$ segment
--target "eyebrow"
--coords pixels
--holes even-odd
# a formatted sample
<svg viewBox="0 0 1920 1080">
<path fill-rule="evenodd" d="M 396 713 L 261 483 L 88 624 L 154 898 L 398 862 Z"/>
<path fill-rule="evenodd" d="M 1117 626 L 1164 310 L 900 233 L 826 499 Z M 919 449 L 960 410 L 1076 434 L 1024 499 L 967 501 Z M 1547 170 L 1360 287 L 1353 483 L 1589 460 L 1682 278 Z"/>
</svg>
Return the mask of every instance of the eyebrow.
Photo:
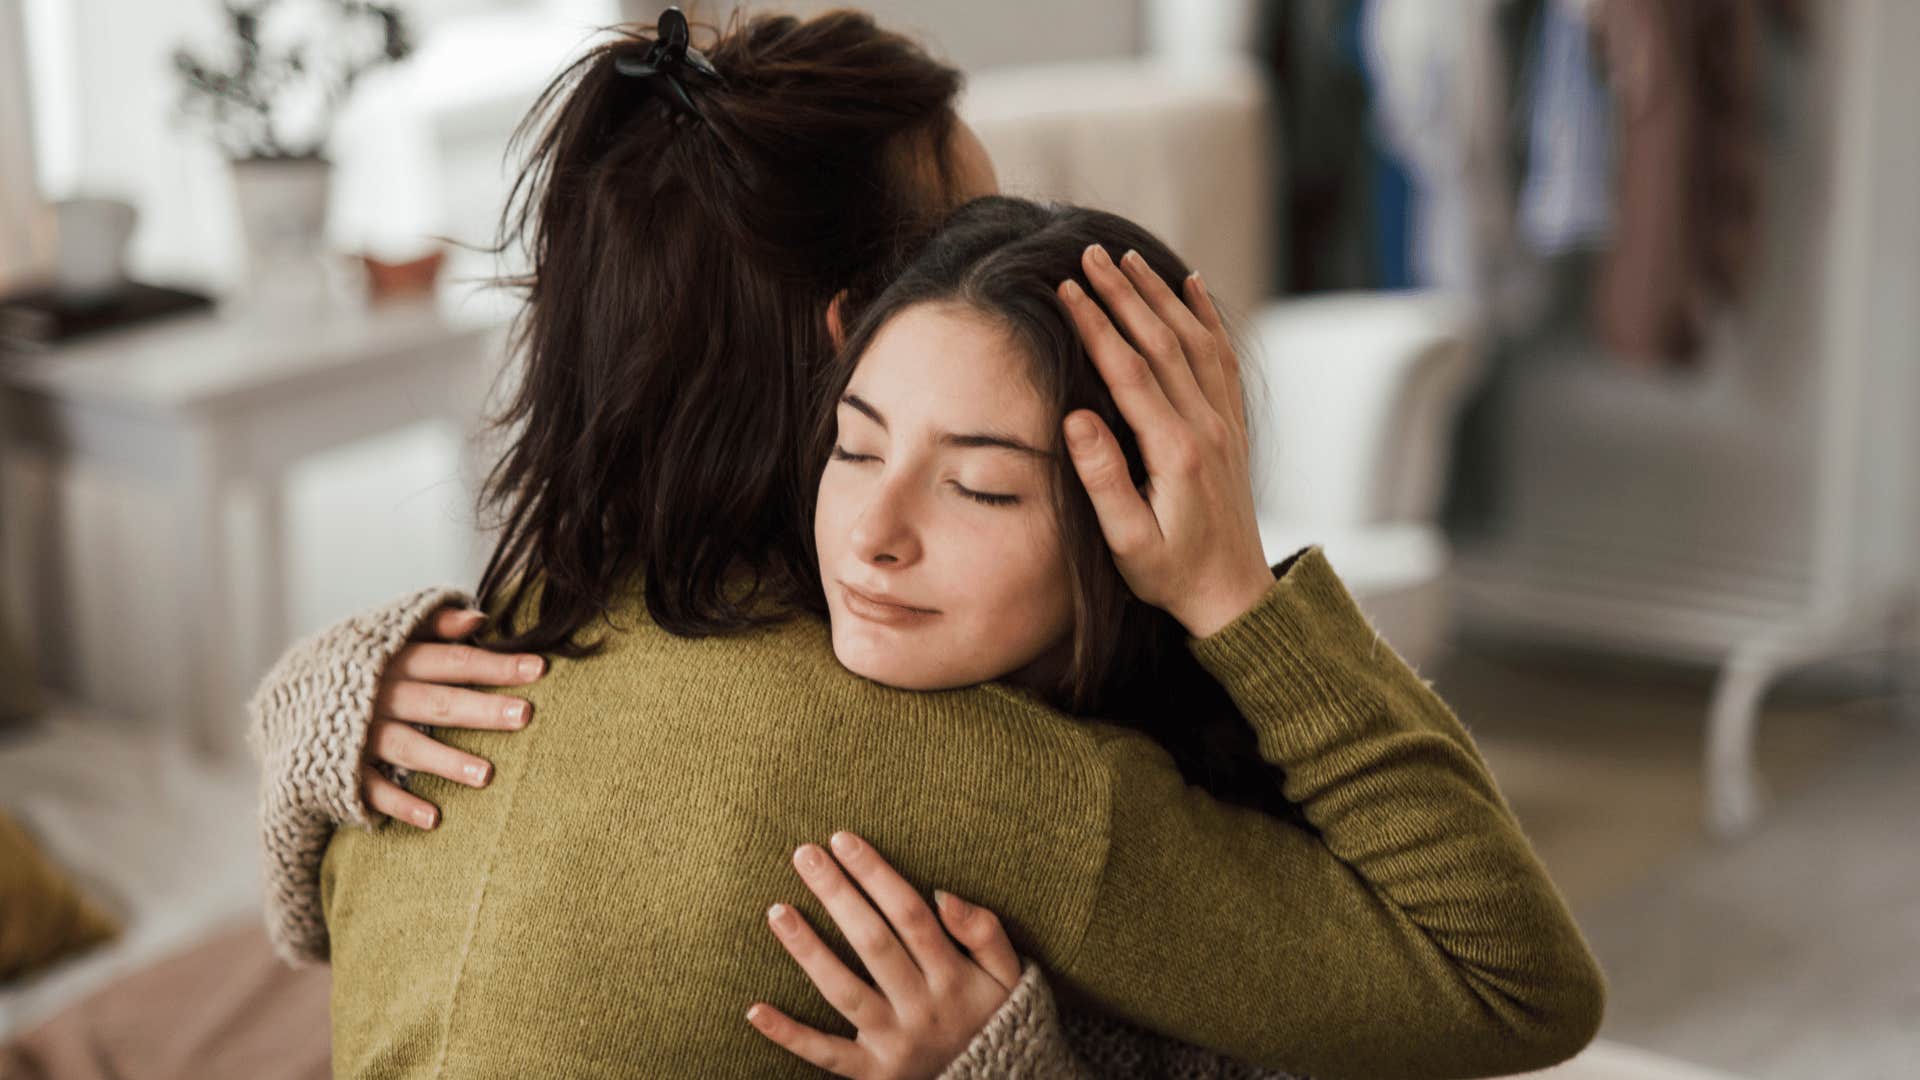
<svg viewBox="0 0 1920 1080">
<path fill-rule="evenodd" d="M 1006 434 L 988 431 L 969 433 L 944 433 L 939 440 L 942 444 L 965 448 L 993 448 L 1010 450 L 1050 460 L 1054 455 L 1049 451 L 1038 448 Z M 868 417 L 885 430 L 889 429 L 885 417 L 871 404 L 852 392 L 842 396 L 841 402 Z"/>
</svg>

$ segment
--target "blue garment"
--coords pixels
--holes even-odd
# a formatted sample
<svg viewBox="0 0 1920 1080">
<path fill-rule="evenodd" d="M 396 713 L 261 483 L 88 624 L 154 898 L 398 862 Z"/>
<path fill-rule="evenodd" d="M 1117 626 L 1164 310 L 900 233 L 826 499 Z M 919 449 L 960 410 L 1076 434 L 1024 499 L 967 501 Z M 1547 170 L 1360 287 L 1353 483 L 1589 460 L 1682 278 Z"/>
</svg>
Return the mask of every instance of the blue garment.
<svg viewBox="0 0 1920 1080">
<path fill-rule="evenodd" d="M 1413 193 L 1409 177 L 1393 158 L 1382 152 L 1376 144 L 1370 151 L 1372 223 L 1374 286 L 1381 289 L 1409 289 L 1417 287 L 1411 260 L 1410 210 Z"/>
<path fill-rule="evenodd" d="M 1536 45 L 1539 63 L 1530 106 L 1528 161 L 1519 205 L 1520 231 L 1529 247 L 1540 254 L 1554 255 L 1602 244 L 1610 231 L 1613 159 L 1611 104 L 1607 87 L 1596 75 L 1589 25 L 1578 0 L 1547 0 Z"/>
<path fill-rule="evenodd" d="M 1371 132 L 1367 143 L 1368 239 L 1370 287 L 1395 290 L 1415 287 L 1410 257 L 1409 213 L 1413 190 L 1406 172 Z M 1362 4 L 1354 3 L 1343 15 L 1340 38 L 1340 51 L 1369 82 L 1374 81 L 1361 40 Z"/>
<path fill-rule="evenodd" d="M 1370 134 L 1378 151 L 1399 175 L 1377 168 L 1375 192 L 1383 211 L 1392 211 L 1403 181 L 1406 195 L 1400 236 L 1404 241 L 1405 278 L 1417 286 L 1439 288 L 1484 301 L 1494 294 L 1512 245 L 1513 205 L 1508 179 L 1504 57 L 1494 22 L 1500 0 L 1365 0 L 1357 31 L 1370 93 Z M 1396 235 L 1390 226 L 1379 231 L 1383 246 Z"/>
</svg>

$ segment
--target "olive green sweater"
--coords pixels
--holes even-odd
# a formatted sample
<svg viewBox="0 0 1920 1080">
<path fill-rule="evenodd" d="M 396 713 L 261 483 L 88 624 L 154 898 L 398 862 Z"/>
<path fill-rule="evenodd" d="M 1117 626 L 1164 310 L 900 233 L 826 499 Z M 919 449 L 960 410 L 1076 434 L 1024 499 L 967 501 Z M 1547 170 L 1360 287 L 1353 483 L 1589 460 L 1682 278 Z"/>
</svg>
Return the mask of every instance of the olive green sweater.
<svg viewBox="0 0 1920 1080">
<path fill-rule="evenodd" d="M 1044 965 L 1064 1006 L 1091 1008 L 1250 1062 L 1324 1078 L 1492 1075 L 1542 1067 L 1570 1056 L 1591 1039 L 1602 1014 L 1603 979 L 1570 916 L 1452 712 L 1370 627 L 1316 547 L 1289 560 L 1263 602 L 1193 650 L 1234 698 L 1312 829 L 1218 802 L 1185 783 L 1164 750 L 1135 731 L 1069 718 L 1003 686 L 920 694 L 875 686 L 839 668 L 823 624 L 800 618 L 757 633 L 687 641 L 654 627 L 636 598 L 617 611 L 606 651 L 586 661 L 558 660 L 528 695 L 536 720 L 522 733 L 440 731 L 448 741 L 494 760 L 496 780 L 484 792 L 420 775 L 414 788 L 444 807 L 439 830 L 340 831 L 329 846 L 321 882 L 335 971 L 334 1050 L 338 1074 L 375 1077 L 662 1076 L 818 1076 L 745 1023 L 744 1008 L 762 999 L 825 1031 L 852 1034 L 768 932 L 761 914 L 774 899 L 795 905 L 850 964 L 855 956 L 782 855 L 843 827 L 864 835 L 912 881 L 937 885 L 999 912 L 1019 951 Z"/>
</svg>

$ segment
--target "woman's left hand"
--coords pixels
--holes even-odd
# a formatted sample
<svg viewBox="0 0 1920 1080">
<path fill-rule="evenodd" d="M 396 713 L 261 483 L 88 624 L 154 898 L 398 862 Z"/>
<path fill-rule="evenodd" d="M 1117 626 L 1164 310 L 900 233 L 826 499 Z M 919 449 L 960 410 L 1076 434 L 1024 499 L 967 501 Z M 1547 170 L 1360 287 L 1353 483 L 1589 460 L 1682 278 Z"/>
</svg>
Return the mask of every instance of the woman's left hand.
<svg viewBox="0 0 1920 1080">
<path fill-rule="evenodd" d="M 815 844 L 805 844 L 794 853 L 794 865 L 811 891 L 820 899 L 879 986 L 878 990 L 850 971 L 792 907 L 775 903 L 768 913 L 771 928 L 828 1002 L 858 1030 L 854 1040 L 830 1036 L 798 1022 L 766 1003 L 754 1003 L 746 1016 L 762 1034 L 815 1066 L 856 1080 L 901 1080 L 938 1076 L 966 1047 L 1007 998 L 1021 976 L 1021 963 L 995 914 L 944 893 L 938 919 L 918 892 L 871 847 L 849 832 L 839 832 L 831 840 L 837 860 Z M 958 951 L 948 933 L 967 947 L 971 957 Z M 877 913 L 861 890 L 881 906 Z"/>
<path fill-rule="evenodd" d="M 1098 415 L 1078 409 L 1063 420 L 1069 454 L 1091 500 L 1120 573 L 1136 596 L 1171 613 L 1195 638 L 1211 635 L 1254 606 L 1273 585 L 1256 521 L 1250 475 L 1249 446 L 1238 360 L 1231 340 L 1197 273 L 1186 278 L 1184 302 L 1138 254 L 1129 251 L 1117 264 L 1097 243 L 1083 252 L 1082 271 L 1126 333 L 1071 279 L 1057 290 L 1082 341 L 1138 442 L 1148 477 L 1143 489 L 1135 486 L 1118 442 Z"/>
</svg>

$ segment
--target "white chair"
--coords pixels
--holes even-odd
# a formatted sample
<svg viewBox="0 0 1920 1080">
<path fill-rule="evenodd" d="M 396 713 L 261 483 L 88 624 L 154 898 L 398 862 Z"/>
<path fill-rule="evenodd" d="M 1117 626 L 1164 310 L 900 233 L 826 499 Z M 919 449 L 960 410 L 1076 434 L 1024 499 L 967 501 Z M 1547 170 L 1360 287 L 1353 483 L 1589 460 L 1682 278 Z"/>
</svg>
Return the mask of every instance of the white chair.
<svg viewBox="0 0 1920 1080">
<path fill-rule="evenodd" d="M 1466 394 L 1483 367 L 1470 308 L 1446 296 L 1420 292 L 1327 295 L 1275 303 L 1258 312 L 1249 327 L 1252 384 L 1250 406 L 1262 538 L 1269 558 L 1276 561 L 1310 543 L 1318 543 L 1382 635 L 1416 669 L 1434 657 L 1448 624 L 1445 576 L 1450 551 L 1437 522 L 1454 423 Z"/>
</svg>

